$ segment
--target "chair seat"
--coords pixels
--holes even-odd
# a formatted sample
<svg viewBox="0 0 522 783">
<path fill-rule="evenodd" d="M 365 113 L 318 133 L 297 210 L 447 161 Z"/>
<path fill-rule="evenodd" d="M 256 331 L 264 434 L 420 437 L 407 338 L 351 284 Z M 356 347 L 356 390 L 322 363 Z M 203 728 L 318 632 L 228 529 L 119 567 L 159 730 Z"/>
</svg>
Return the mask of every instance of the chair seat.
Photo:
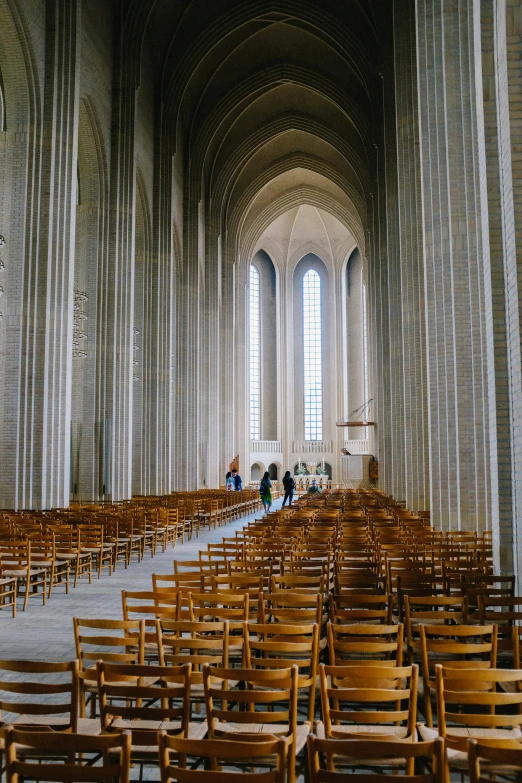
<svg viewBox="0 0 522 783">
<path fill-rule="evenodd" d="M 518 729 L 497 729 L 457 727 L 452 727 L 447 733 L 447 740 L 461 741 L 470 738 L 476 739 L 501 740 L 510 739 L 519 741 L 522 737 L 522 732 Z M 449 766 L 453 769 L 460 770 L 468 770 L 468 756 L 467 752 L 455 749 L 450 747 L 446 744 L 447 757 Z M 418 728 L 422 741 L 432 741 L 439 736 L 437 729 L 433 729 L 419 723 Z"/>
<path fill-rule="evenodd" d="M 332 726 L 332 732 L 331 736 L 337 738 L 357 738 L 391 740 L 400 740 L 413 741 L 413 739 L 408 733 L 407 727 L 395 726 L 388 726 L 376 724 L 370 724 L 368 725 L 360 724 L 352 725 L 344 725 Z M 316 725 L 316 734 L 319 740 L 326 738 L 324 723 L 318 722 Z"/>
<path fill-rule="evenodd" d="M 89 718 L 78 718 L 78 734 L 87 734 L 92 736 L 96 736 L 102 733 L 101 726 L 99 718 L 95 719 Z"/>
<path fill-rule="evenodd" d="M 43 575 L 46 573 L 40 569 L 26 569 L 28 568 L 20 569 L 15 569 L 11 570 L 8 568 L 3 570 L 4 576 L 9 577 L 22 577 L 27 576 L 28 572 L 32 576 L 39 575 Z"/>
<path fill-rule="evenodd" d="M 180 721 L 128 720 L 116 720 L 111 723 L 111 729 L 126 729 L 138 731 L 150 731 L 152 736 L 156 733 L 163 730 L 167 732 L 180 730 Z M 158 758 L 158 746 L 156 742 L 150 745 L 131 745 L 131 752 L 135 757 L 142 758 Z M 208 729 L 206 721 L 189 723 L 188 738 L 193 739 L 200 740 L 205 738 Z"/>
<path fill-rule="evenodd" d="M 78 672 L 80 679 L 84 681 L 84 688 L 90 693 L 98 693 L 98 688 L 96 680 L 96 670 L 93 668 Z M 158 677 L 146 677 L 141 679 L 144 687 L 153 687 L 158 681 Z"/>
<path fill-rule="evenodd" d="M 13 725 L 30 727 L 35 726 L 49 727 L 53 730 L 57 730 L 61 731 L 66 729 L 70 725 L 67 719 L 57 716 L 19 714 L 14 720 L 10 721 Z"/>
<path fill-rule="evenodd" d="M 284 737 L 288 736 L 289 730 L 288 724 L 273 724 L 269 723 L 263 724 L 259 723 L 243 724 L 227 723 L 217 722 L 214 733 L 216 737 L 227 739 L 227 735 L 248 734 L 268 734 L 278 737 Z M 307 737 L 311 730 L 311 724 L 306 722 L 298 725 L 295 740 L 295 747 L 296 755 L 306 745 Z"/>
</svg>

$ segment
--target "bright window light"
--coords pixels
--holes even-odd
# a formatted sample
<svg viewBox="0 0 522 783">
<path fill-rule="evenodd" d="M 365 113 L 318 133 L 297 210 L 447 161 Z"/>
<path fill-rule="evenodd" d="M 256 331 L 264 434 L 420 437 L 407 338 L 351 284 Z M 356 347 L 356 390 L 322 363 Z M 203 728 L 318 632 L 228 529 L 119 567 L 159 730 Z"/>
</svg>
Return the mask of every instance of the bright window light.
<svg viewBox="0 0 522 783">
<path fill-rule="evenodd" d="M 303 327 L 304 349 L 304 400 L 305 440 L 322 440 L 322 360 L 321 337 L 321 283 L 319 274 L 314 270 L 309 270 L 303 277 Z"/>
<path fill-rule="evenodd" d="M 250 434 L 251 440 L 260 440 L 260 417 L 261 405 L 260 396 L 261 388 L 260 365 L 260 278 L 258 269 L 251 264 L 249 279 L 249 307 L 250 329 Z"/>
</svg>

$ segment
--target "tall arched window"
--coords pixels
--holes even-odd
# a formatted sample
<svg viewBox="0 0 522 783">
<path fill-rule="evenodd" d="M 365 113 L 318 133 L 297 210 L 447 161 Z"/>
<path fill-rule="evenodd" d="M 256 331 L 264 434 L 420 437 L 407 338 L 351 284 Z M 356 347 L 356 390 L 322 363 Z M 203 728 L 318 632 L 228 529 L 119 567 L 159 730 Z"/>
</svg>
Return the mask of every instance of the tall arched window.
<svg viewBox="0 0 522 783">
<path fill-rule="evenodd" d="M 322 440 L 322 362 L 321 339 L 321 282 L 319 274 L 314 270 L 309 270 L 303 277 L 303 331 L 304 353 L 304 402 L 305 440 Z"/>
<path fill-rule="evenodd" d="M 261 401 L 260 352 L 260 278 L 259 271 L 254 265 L 250 265 L 249 286 L 249 308 L 250 330 L 249 340 L 250 350 L 250 434 L 251 440 L 260 440 Z"/>
<path fill-rule="evenodd" d="M 366 300 L 366 286 L 363 282 L 362 287 L 362 310 L 363 332 L 363 352 L 364 374 L 364 401 L 366 402 L 369 397 L 368 370 L 367 338 L 367 323 Z"/>
</svg>

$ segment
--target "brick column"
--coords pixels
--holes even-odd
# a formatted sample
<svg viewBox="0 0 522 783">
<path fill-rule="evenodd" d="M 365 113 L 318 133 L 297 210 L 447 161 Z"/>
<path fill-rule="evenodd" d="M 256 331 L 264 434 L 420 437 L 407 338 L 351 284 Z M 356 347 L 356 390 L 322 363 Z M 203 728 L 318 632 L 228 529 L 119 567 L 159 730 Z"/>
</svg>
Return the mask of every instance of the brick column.
<svg viewBox="0 0 522 783">
<path fill-rule="evenodd" d="M 474 54 L 473 0 L 417 0 L 418 97 L 423 218 L 427 349 L 428 409 L 430 450 L 431 505 L 434 523 L 445 528 L 483 529 L 491 526 L 491 489 L 488 434 L 489 426 L 485 303 L 484 294 L 483 238 L 480 227 L 482 209 L 478 185 L 480 178 L 479 158 L 480 142 L 477 132 L 477 96 Z"/>
<path fill-rule="evenodd" d="M 137 93 L 140 77 L 141 47 L 147 20 L 153 5 L 153 0 L 139 0 L 129 6 L 122 4 L 118 21 L 119 27 L 114 61 L 113 118 L 112 130 L 109 259 L 105 275 L 103 311 L 106 315 L 104 355 L 105 401 L 101 417 L 104 424 L 104 449 L 103 470 L 105 495 L 117 500 L 132 497 L 132 442 L 134 314 L 134 284 L 136 197 L 136 171 L 135 148 Z"/>
<path fill-rule="evenodd" d="M 402 345 L 404 412 L 404 441 L 405 500 L 410 509 L 429 509 L 429 470 L 427 417 L 424 276 L 422 253 L 421 189 L 419 173 L 420 165 L 418 135 L 418 114 L 415 36 L 415 0 L 396 0 L 394 4 L 395 113 L 397 142 L 398 206 L 402 327 L 401 341 Z"/>
<path fill-rule="evenodd" d="M 34 340 L 29 349 L 33 364 L 33 385 L 23 391 L 33 395 L 34 424 L 33 437 L 32 479 L 30 492 L 25 481 L 20 504 L 48 508 L 67 505 L 69 499 L 71 393 L 72 361 L 72 326 L 75 240 L 78 112 L 79 104 L 79 58 L 80 0 L 48 0 L 46 8 L 46 57 L 44 125 L 38 270 L 35 279 Z"/>
</svg>

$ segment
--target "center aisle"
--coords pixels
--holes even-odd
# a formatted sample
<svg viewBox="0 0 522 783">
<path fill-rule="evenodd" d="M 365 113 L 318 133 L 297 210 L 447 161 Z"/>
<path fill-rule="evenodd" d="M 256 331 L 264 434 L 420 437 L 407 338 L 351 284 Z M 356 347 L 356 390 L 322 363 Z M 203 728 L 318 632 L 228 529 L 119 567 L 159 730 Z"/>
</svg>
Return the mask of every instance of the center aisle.
<svg viewBox="0 0 522 783">
<path fill-rule="evenodd" d="M 224 536 L 231 536 L 250 521 L 261 518 L 264 512 L 258 511 L 214 530 L 201 532 L 199 538 L 194 537 L 183 545 L 178 542 L 175 548 L 169 546 L 164 553 L 158 551 L 153 559 L 146 555 L 139 565 L 135 560 L 126 570 L 120 562 L 116 571 L 110 577 L 105 573 L 100 580 L 93 576 L 93 582 L 90 586 L 86 578 L 79 580 L 77 589 L 71 588 L 67 596 L 61 588 L 54 588 L 52 600 L 42 607 L 41 598 L 30 600 L 27 612 L 19 611 L 15 619 L 6 611 L 0 611 L 0 659 L 25 659 L 54 661 L 75 659 L 72 617 L 122 619 L 121 591 L 125 589 L 136 591 L 150 591 L 152 587 L 152 574 L 173 574 L 173 560 L 189 560 L 198 559 L 199 549 L 206 549 L 207 543 L 219 543 Z M 272 510 L 280 509 L 282 502 L 281 497 L 272 504 Z"/>
</svg>

